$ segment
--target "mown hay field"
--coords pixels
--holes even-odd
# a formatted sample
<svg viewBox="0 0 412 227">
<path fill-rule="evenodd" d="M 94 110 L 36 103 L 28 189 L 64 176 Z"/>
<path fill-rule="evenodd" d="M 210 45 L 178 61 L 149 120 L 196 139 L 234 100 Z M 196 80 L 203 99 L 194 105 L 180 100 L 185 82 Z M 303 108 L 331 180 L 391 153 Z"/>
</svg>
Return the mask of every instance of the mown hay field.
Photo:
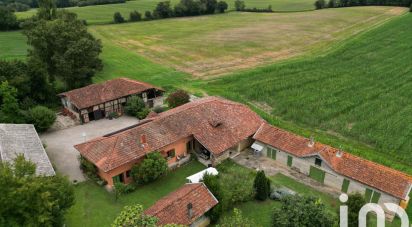
<svg viewBox="0 0 412 227">
<path fill-rule="evenodd" d="M 132 0 L 122 4 L 114 4 L 100 5 L 81 7 L 71 7 L 65 9 L 78 14 L 79 18 L 86 20 L 88 24 L 105 24 L 113 22 L 113 15 L 115 12 L 119 12 L 126 18 L 128 18 L 129 13 L 134 10 L 139 11 L 143 16 L 145 11 L 152 11 L 160 0 Z M 248 8 L 258 7 L 256 8 L 267 8 L 270 4 L 273 10 L 282 12 L 295 11 L 299 11 L 314 10 L 314 0 L 245 0 L 245 3 Z M 25 12 L 18 12 L 16 15 L 20 18 L 26 18 L 35 14 L 37 10 L 33 9 Z M 229 5 L 229 10 L 234 10 L 234 0 L 226 0 Z M 173 6 L 181 0 L 169 0 Z"/>
<path fill-rule="evenodd" d="M 307 54 L 313 51 L 323 50 L 353 35 L 363 31 L 405 12 L 405 8 L 387 7 L 356 7 L 293 13 L 241 13 L 235 12 L 219 15 L 172 19 L 116 25 L 93 26 L 89 29 L 98 37 L 115 45 L 136 53 L 156 63 L 174 68 L 200 78 L 223 75 L 238 70 L 251 68 L 273 62 Z"/>
<path fill-rule="evenodd" d="M 27 52 L 26 38 L 25 37 L 21 32 L 17 31 L 14 31 L 10 32 L 0 32 L 0 59 L 19 59 L 24 58 Z"/>
<path fill-rule="evenodd" d="M 201 87 L 208 89 L 208 93 L 221 95 L 261 106 L 272 115 L 306 128 L 313 128 L 320 129 L 334 135 L 339 135 L 363 142 L 374 147 L 375 153 L 364 153 L 358 154 L 365 157 L 411 173 L 412 153 L 412 43 L 410 37 L 412 37 L 412 14 L 407 14 L 365 34 L 361 35 L 350 41 L 334 52 L 324 56 L 299 60 L 270 66 L 235 74 L 209 82 Z"/>
</svg>

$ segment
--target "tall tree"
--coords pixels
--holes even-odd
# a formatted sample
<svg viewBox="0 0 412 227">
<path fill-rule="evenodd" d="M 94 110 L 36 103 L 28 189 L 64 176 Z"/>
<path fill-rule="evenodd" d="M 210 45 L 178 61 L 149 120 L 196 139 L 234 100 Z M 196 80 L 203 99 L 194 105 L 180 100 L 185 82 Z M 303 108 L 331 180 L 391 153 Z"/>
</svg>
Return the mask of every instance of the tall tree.
<svg viewBox="0 0 412 227">
<path fill-rule="evenodd" d="M 0 95 L 2 103 L 1 102 L 0 111 L 0 122 L 5 123 L 21 123 L 22 120 L 20 116 L 20 111 L 18 101 L 16 97 L 17 97 L 17 89 L 9 85 L 8 81 L 3 81 L 0 85 Z"/>
<path fill-rule="evenodd" d="M 47 20 L 51 20 L 56 19 L 57 13 L 55 0 L 38 0 L 38 4 L 39 8 L 37 12 L 37 17 L 40 19 Z"/>
<path fill-rule="evenodd" d="M 15 15 L 8 7 L 2 6 L 0 4 L 0 31 L 15 29 L 18 27 L 17 19 Z"/>
<path fill-rule="evenodd" d="M 359 212 L 362 207 L 366 204 L 366 200 L 365 200 L 364 196 L 359 193 L 354 193 L 356 194 L 351 194 L 348 196 L 348 200 L 346 204 L 348 207 L 348 226 L 351 227 L 356 227 L 358 226 L 358 222 Z"/>
<path fill-rule="evenodd" d="M 102 69 L 102 62 L 98 57 L 101 52 L 102 48 L 100 40 L 95 39 L 91 34 L 87 32 L 87 28 L 81 20 L 78 20 L 76 14 L 62 11 L 57 14 L 56 19 L 50 21 L 43 19 L 32 21 L 26 28 L 24 32 L 27 37 L 28 43 L 31 47 L 28 54 L 29 60 L 37 61 L 44 66 L 48 74 L 50 82 L 54 82 L 58 77 L 64 84 L 64 90 L 76 88 L 90 84 L 95 73 Z M 48 11 L 47 9 L 42 9 Z"/>
<path fill-rule="evenodd" d="M 263 201 L 267 199 L 270 192 L 270 181 L 266 176 L 263 170 L 259 171 L 258 171 L 254 181 L 254 185 L 255 195 L 256 199 L 261 200 Z"/>
</svg>

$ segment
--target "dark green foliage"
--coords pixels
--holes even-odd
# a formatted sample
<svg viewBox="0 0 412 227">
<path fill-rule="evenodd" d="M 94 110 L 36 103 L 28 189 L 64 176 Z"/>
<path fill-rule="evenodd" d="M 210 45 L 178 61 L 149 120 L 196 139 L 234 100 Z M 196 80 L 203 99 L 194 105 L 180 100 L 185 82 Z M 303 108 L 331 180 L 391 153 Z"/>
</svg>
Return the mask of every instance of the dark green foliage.
<svg viewBox="0 0 412 227">
<path fill-rule="evenodd" d="M 127 1 L 125 0 L 82 0 L 76 3 L 78 4 L 75 4 L 79 7 L 81 7 L 93 5 L 100 5 L 111 4 L 124 3 Z"/>
<path fill-rule="evenodd" d="M 203 13 L 207 14 L 211 14 L 215 13 L 216 10 L 218 5 L 217 0 L 202 0 L 200 1 L 204 7 L 204 11 Z"/>
<path fill-rule="evenodd" d="M 273 227 L 286 227 L 290 226 L 309 227 L 317 226 L 318 227 L 331 227 L 335 225 L 336 221 L 333 215 L 327 212 L 324 204 L 317 198 L 313 197 L 291 196 L 286 196 L 281 201 L 281 207 L 274 208 L 273 221 Z"/>
<path fill-rule="evenodd" d="M 412 2 L 410 5 L 410 12 L 412 12 Z"/>
<path fill-rule="evenodd" d="M 23 156 L 19 156 L 14 160 L 14 164 L 4 163 L 0 163 L 0 226 L 62 226 L 64 221 L 64 214 L 74 203 L 74 191 L 73 187 L 67 178 L 58 175 L 53 177 L 35 176 L 35 164 L 25 160 Z"/>
<path fill-rule="evenodd" d="M 0 31 L 4 31 L 16 29 L 18 28 L 18 24 L 17 19 L 15 15 L 8 7 L 0 6 Z"/>
<path fill-rule="evenodd" d="M 240 0 L 236 0 L 235 3 L 235 7 L 236 11 L 243 11 L 245 8 L 246 7 L 244 1 Z"/>
<path fill-rule="evenodd" d="M 203 182 L 219 202 L 218 204 L 206 213 L 206 214 L 210 219 L 212 223 L 216 223 L 219 219 L 221 215 L 223 212 L 223 192 L 220 186 L 219 178 L 220 177 L 207 174 L 205 174 L 203 178 Z"/>
<path fill-rule="evenodd" d="M 333 8 L 337 6 L 336 1 L 337 0 L 329 0 L 328 4 L 328 8 Z"/>
<path fill-rule="evenodd" d="M 167 103 L 170 108 L 174 108 L 189 102 L 190 101 L 190 97 L 188 93 L 186 91 L 182 90 L 177 90 L 169 95 L 166 100 Z"/>
<path fill-rule="evenodd" d="M 156 227 L 157 219 L 157 218 L 149 216 L 144 214 L 143 206 L 142 206 L 138 204 L 137 205 L 131 206 L 125 206 L 119 215 L 114 221 L 112 225 L 112 227 L 132 227 L 136 226 L 143 227 Z"/>
<path fill-rule="evenodd" d="M 93 176 L 93 177 L 97 175 L 97 169 L 95 165 L 82 156 L 79 156 L 80 168 L 83 172 L 84 173 L 88 176 Z"/>
<path fill-rule="evenodd" d="M 134 180 L 139 184 L 145 184 L 154 181 L 167 172 L 168 167 L 166 159 L 158 152 L 153 152 L 148 154 L 147 154 L 145 159 L 139 164 L 135 165 L 132 169 L 131 173 Z"/>
<path fill-rule="evenodd" d="M 153 18 L 152 13 L 149 11 L 145 11 L 145 20 L 152 20 Z"/>
<path fill-rule="evenodd" d="M 386 1 L 378 0 L 343 0 L 339 1 L 333 0 L 335 1 L 330 0 L 328 4 L 328 8 L 341 7 L 361 6 L 368 6 L 372 5 L 383 6 L 400 6 L 409 7 L 412 1 L 408 0 L 384 0 Z M 316 2 L 315 5 L 316 7 Z"/>
<path fill-rule="evenodd" d="M 233 215 L 227 218 L 224 218 L 222 222 L 217 225 L 217 227 L 254 227 L 257 225 L 254 222 L 244 217 L 243 216 L 241 211 L 235 208 L 233 211 Z"/>
<path fill-rule="evenodd" d="M 147 116 L 150 111 L 146 106 L 142 98 L 141 98 L 137 96 L 133 96 L 133 97 L 128 98 L 126 106 L 125 105 L 125 110 L 128 115 L 134 116 L 138 118 L 139 119 L 143 119 Z"/>
<path fill-rule="evenodd" d="M 158 18 L 168 18 L 173 16 L 173 11 L 170 5 L 170 1 L 161 1 L 163 2 L 159 2 L 153 12 L 153 17 Z"/>
<path fill-rule="evenodd" d="M 130 13 L 129 17 L 129 21 L 134 21 L 132 22 L 136 21 L 140 21 L 142 19 L 142 15 L 137 11 L 134 11 Z"/>
<path fill-rule="evenodd" d="M 24 32 L 27 37 L 28 43 L 31 47 L 28 56 L 30 61 L 36 61 L 45 68 L 48 74 L 50 82 L 54 82 L 57 77 L 63 82 L 65 89 L 72 89 L 84 86 L 90 84 L 95 73 L 101 69 L 102 65 L 101 61 L 98 57 L 101 52 L 102 46 L 100 41 L 95 39 L 91 34 L 87 32 L 87 28 L 81 20 L 77 20 L 77 16 L 72 13 L 62 12 L 57 17 L 51 21 L 43 20 L 38 20 L 28 23 Z M 39 14 L 43 11 L 48 15 L 49 10 L 40 9 Z"/>
<path fill-rule="evenodd" d="M 5 123 L 23 123 L 23 116 L 22 118 L 17 98 L 17 89 L 9 85 L 8 81 L 3 81 L 0 85 L 0 96 L 1 100 L 0 111 L 0 122 Z"/>
<path fill-rule="evenodd" d="M 39 8 L 37 11 L 37 15 L 38 19 L 45 20 L 51 20 L 56 19 L 57 15 L 56 5 L 54 0 L 38 0 L 38 4 Z"/>
<path fill-rule="evenodd" d="M 7 8 L 8 8 L 15 12 L 22 12 L 26 11 L 30 9 L 30 6 L 28 5 L 17 2 L 14 2 L 9 4 L 8 3 Z"/>
<path fill-rule="evenodd" d="M 325 0 L 317 0 L 315 3 L 315 8 L 318 9 L 322 9 L 326 7 L 326 5 Z"/>
<path fill-rule="evenodd" d="M 180 3 L 175 6 L 174 11 L 175 16 L 193 16 L 200 15 L 206 13 L 206 5 L 197 0 L 181 0 Z"/>
<path fill-rule="evenodd" d="M 120 12 L 115 12 L 113 17 L 114 23 L 121 23 L 125 22 L 125 20 L 121 14 Z"/>
<path fill-rule="evenodd" d="M 50 128 L 56 119 L 56 114 L 51 110 L 46 107 L 42 106 L 37 106 L 35 107 L 30 109 L 29 111 L 28 118 L 28 122 L 34 125 L 35 127 L 38 132 L 43 132 Z"/>
<path fill-rule="evenodd" d="M 348 201 L 344 204 L 342 205 L 347 205 L 348 207 L 348 227 L 357 227 L 358 225 L 358 218 L 360 209 L 366 204 L 366 200 L 365 200 L 364 196 L 359 193 L 354 193 L 356 194 L 350 194 L 348 197 Z"/>
<path fill-rule="evenodd" d="M 220 13 L 224 13 L 225 11 L 226 9 L 227 11 L 228 5 L 225 1 L 219 1 L 217 4 L 217 11 Z"/>
<path fill-rule="evenodd" d="M 263 170 L 259 171 L 258 171 L 254 180 L 254 185 L 253 185 L 255 192 L 255 197 L 258 201 L 259 200 L 263 201 L 267 199 L 269 194 L 270 194 L 270 181 L 266 176 Z"/>
<path fill-rule="evenodd" d="M 246 8 L 241 11 L 248 12 L 273 12 L 271 5 L 270 5 L 266 8 Z"/>
</svg>

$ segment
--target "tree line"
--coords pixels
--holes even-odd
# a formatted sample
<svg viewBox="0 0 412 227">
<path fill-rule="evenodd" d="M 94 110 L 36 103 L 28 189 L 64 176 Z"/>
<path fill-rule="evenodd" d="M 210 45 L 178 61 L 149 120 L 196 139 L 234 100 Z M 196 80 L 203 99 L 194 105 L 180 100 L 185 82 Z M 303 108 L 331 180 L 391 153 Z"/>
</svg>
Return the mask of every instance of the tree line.
<svg viewBox="0 0 412 227">
<path fill-rule="evenodd" d="M 235 3 L 235 9 L 236 11 L 251 12 L 273 12 L 271 4 L 270 6 L 269 4 L 267 8 L 257 8 L 255 7 L 251 8 L 247 8 L 245 2 L 242 0 L 236 0 Z"/>
<path fill-rule="evenodd" d="M 324 0 L 316 0 L 315 5 L 316 9 L 331 8 L 347 7 L 358 6 L 396 6 L 409 7 L 411 12 L 412 12 L 412 0 L 330 0 L 327 2 Z"/>
<path fill-rule="evenodd" d="M 223 13 L 228 9 L 228 5 L 225 1 L 209 0 L 182 0 L 172 8 L 170 1 L 165 1 L 159 2 L 153 11 L 145 11 L 143 19 L 141 12 L 133 11 L 130 13 L 128 21 L 150 20 L 168 18 L 177 17 L 194 16 L 211 14 L 218 13 Z M 113 18 L 114 23 L 122 23 L 127 21 L 119 12 L 115 12 Z"/>
<path fill-rule="evenodd" d="M 61 8 L 72 7 L 76 6 L 80 7 L 92 5 L 114 4 L 117 3 L 124 3 L 127 1 L 125 0 L 56 0 L 55 2 L 57 8 Z M 37 0 L 0 0 L 0 7 L 5 7 L 13 11 L 14 12 L 21 12 L 26 11 L 32 8 L 36 8 L 39 7 L 38 2 Z"/>
</svg>

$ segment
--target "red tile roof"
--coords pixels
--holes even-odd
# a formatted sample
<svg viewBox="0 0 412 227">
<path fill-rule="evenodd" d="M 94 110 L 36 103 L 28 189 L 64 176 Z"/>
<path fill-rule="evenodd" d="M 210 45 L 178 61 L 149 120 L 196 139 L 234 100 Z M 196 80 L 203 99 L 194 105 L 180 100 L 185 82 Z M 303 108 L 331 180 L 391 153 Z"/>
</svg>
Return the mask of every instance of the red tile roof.
<svg viewBox="0 0 412 227">
<path fill-rule="evenodd" d="M 85 87 L 73 90 L 59 94 L 61 96 L 68 97 L 71 103 L 77 107 L 78 109 L 82 109 L 90 107 L 123 97 L 135 94 L 141 93 L 147 90 L 152 89 L 163 90 L 150 84 L 125 78 L 118 78 L 101 83 L 97 84 L 93 84 Z"/>
<path fill-rule="evenodd" d="M 106 172 L 118 167 L 126 163 L 134 161 L 143 157 L 146 153 L 158 150 L 179 140 L 185 138 L 192 136 L 211 152 L 215 155 L 218 156 L 241 141 L 254 134 L 264 121 L 254 112 L 244 105 L 216 97 L 206 97 L 159 114 L 157 117 L 148 119 L 142 123 L 123 131 L 114 133 L 74 146 L 80 153 L 100 169 Z M 144 147 L 140 142 L 141 135 L 145 135 L 146 139 Z"/>
<path fill-rule="evenodd" d="M 305 157 L 317 155 L 321 157 L 334 171 L 342 175 L 355 180 L 401 199 L 405 199 L 412 184 L 412 177 L 390 168 L 361 158 L 353 155 L 346 152 L 342 152 L 335 148 L 316 142 L 312 147 L 308 146 L 310 140 L 305 138 L 264 123 L 262 125 L 254 136 L 254 139 L 269 145 L 280 150 L 287 152 L 298 157 Z M 338 152 L 340 151 L 341 157 L 339 157 Z"/>
<path fill-rule="evenodd" d="M 202 216 L 213 207 L 218 204 L 218 201 L 203 183 L 197 183 L 193 184 L 187 184 L 159 200 L 151 207 L 144 212 L 147 215 L 158 217 L 158 221 L 157 225 L 173 224 L 190 225 L 200 217 Z M 193 216 L 189 217 L 188 208 L 188 204 L 192 204 L 192 215 Z"/>
</svg>

